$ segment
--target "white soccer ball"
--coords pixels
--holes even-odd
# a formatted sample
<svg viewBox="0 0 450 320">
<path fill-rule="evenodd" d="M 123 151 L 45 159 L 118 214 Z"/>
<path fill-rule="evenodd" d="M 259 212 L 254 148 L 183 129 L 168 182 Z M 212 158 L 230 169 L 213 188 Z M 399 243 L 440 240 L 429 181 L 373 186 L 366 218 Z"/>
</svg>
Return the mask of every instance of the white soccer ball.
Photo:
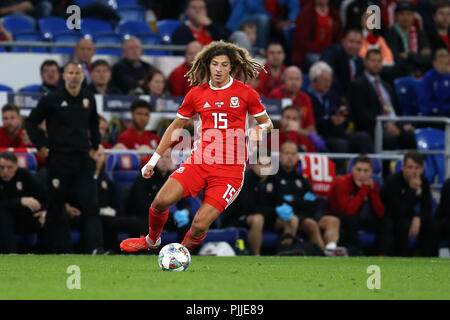
<svg viewBox="0 0 450 320">
<path fill-rule="evenodd" d="M 160 250 L 159 255 L 158 261 L 160 268 L 164 271 L 185 271 L 189 266 L 191 261 L 191 257 L 189 252 L 187 248 L 182 245 L 178 243 L 171 243 L 166 245 Z"/>
</svg>

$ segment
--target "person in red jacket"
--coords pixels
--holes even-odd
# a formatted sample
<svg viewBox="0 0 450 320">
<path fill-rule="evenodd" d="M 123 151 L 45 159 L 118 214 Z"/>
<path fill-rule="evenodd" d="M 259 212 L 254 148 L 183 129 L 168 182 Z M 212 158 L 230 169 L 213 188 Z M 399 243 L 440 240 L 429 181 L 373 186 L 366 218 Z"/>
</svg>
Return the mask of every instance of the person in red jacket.
<svg viewBox="0 0 450 320">
<path fill-rule="evenodd" d="M 380 196 L 380 191 L 378 185 L 371 176 L 373 172 L 372 161 L 367 155 L 361 155 L 354 159 L 354 163 L 351 173 L 337 178 L 330 191 L 328 205 L 326 209 L 326 214 L 334 214 L 340 218 L 343 232 L 342 237 L 342 245 L 355 248 L 360 252 L 359 230 L 374 232 L 381 236 L 376 240 L 380 240 L 383 229 L 382 225 L 385 209 Z"/>
<path fill-rule="evenodd" d="M 2 117 L 3 127 L 0 127 L 0 147 L 9 147 L 16 148 L 27 147 L 24 141 L 24 131 L 21 127 L 21 120 L 19 108 L 15 105 L 11 104 L 5 104 L 2 108 Z"/>
</svg>

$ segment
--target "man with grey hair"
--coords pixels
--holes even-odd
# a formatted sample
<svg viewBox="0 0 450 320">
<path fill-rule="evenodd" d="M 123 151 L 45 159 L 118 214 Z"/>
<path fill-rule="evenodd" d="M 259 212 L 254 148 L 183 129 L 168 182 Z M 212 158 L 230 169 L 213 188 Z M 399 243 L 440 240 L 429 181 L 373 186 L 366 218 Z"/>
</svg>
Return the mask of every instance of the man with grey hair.
<svg viewBox="0 0 450 320">
<path fill-rule="evenodd" d="M 123 41 L 122 50 L 123 58 L 114 65 L 112 69 L 112 84 L 120 89 L 125 94 L 138 87 L 141 81 L 150 70 L 154 68 L 153 66 L 142 60 L 142 45 L 140 40 L 135 37 L 128 37 Z"/>
</svg>

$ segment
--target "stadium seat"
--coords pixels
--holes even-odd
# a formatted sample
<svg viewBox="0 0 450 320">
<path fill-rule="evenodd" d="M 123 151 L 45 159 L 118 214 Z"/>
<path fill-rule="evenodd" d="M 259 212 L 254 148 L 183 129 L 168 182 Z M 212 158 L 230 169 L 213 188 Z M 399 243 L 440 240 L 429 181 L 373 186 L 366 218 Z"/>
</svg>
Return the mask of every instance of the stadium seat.
<svg viewBox="0 0 450 320">
<path fill-rule="evenodd" d="M 83 36 L 88 36 L 95 37 L 96 34 L 113 32 L 113 28 L 112 28 L 111 24 L 103 20 L 92 18 L 83 18 L 82 17 L 80 26 L 81 28 L 80 30 Z"/>
<path fill-rule="evenodd" d="M 19 167 L 26 169 L 34 173 L 37 171 L 38 165 L 36 158 L 33 153 L 15 153 L 17 157 Z"/>
<path fill-rule="evenodd" d="M 17 33 L 25 32 L 29 32 L 36 31 L 34 26 L 32 22 L 28 19 L 20 15 L 10 15 L 2 17 L 3 21 L 3 25 L 5 29 L 12 33 L 14 37 Z"/>
<path fill-rule="evenodd" d="M 31 84 L 33 85 L 28 85 L 23 87 L 18 91 L 20 92 L 35 92 L 43 85 L 39 84 Z"/>
<path fill-rule="evenodd" d="M 159 35 L 155 34 L 139 34 L 137 37 L 140 39 L 143 45 L 158 45 L 161 43 L 161 39 Z M 153 50 L 148 49 L 144 50 L 144 55 L 163 56 L 169 55 L 168 54 L 168 52 L 163 50 Z"/>
<path fill-rule="evenodd" d="M 145 18 L 146 14 L 145 9 L 139 6 L 120 6 L 122 7 L 118 7 L 117 12 L 123 20 L 137 21 L 141 21 L 145 22 Z"/>
<path fill-rule="evenodd" d="M 140 34 L 146 34 L 153 33 L 152 29 L 150 27 L 146 22 L 138 21 L 137 21 L 124 20 L 120 21 L 117 27 L 117 32 L 123 35 L 131 35 L 136 36 Z"/>
<path fill-rule="evenodd" d="M 114 32 L 109 32 L 107 33 L 101 33 L 97 34 L 94 36 L 94 40 L 96 44 L 121 44 L 123 39 L 124 38 L 120 35 Z M 119 56 L 122 54 L 122 50 L 118 48 L 100 48 L 96 49 L 96 54 L 103 54 Z"/>
<path fill-rule="evenodd" d="M 116 1 L 118 8 L 126 6 L 137 6 L 136 0 L 116 0 Z"/>
<path fill-rule="evenodd" d="M 237 228 L 233 227 L 227 227 L 229 228 L 217 229 L 212 229 L 208 230 L 208 232 L 203 242 L 203 243 L 212 242 L 224 241 L 227 242 L 234 248 L 236 244 L 236 242 L 239 237 L 239 232 Z"/>
<path fill-rule="evenodd" d="M 421 128 L 415 130 L 415 134 L 417 145 L 418 150 L 445 150 L 445 135 L 444 131 L 432 128 Z M 445 159 L 444 155 L 437 154 L 435 155 L 425 155 L 426 175 L 430 182 L 430 183 L 434 183 L 437 178 L 437 183 L 442 184 L 445 178 Z"/>
<path fill-rule="evenodd" d="M 96 0 L 76 0 L 74 1 L 78 6 L 82 7 L 95 1 Z"/>
<path fill-rule="evenodd" d="M 309 74 L 304 73 L 303 76 L 302 74 L 303 80 L 301 89 L 304 93 L 308 87 L 309 87 L 311 83 L 310 82 Z"/>
<path fill-rule="evenodd" d="M 0 46 L 0 52 L 6 52 L 6 48 L 4 46 Z"/>
<path fill-rule="evenodd" d="M 183 23 L 177 20 L 167 19 L 163 19 L 165 20 L 160 20 L 156 22 L 157 29 L 158 33 L 160 36 L 163 43 L 171 43 L 171 39 L 173 32 L 176 28 L 182 24 Z"/>
<path fill-rule="evenodd" d="M 53 35 L 53 42 L 58 43 L 69 43 L 76 44 L 77 41 L 82 37 L 81 33 L 73 31 L 68 31 L 66 32 L 58 33 Z M 54 47 L 50 48 L 50 53 L 56 53 L 73 55 L 74 53 L 74 47 Z"/>
<path fill-rule="evenodd" d="M 16 234 L 15 237 L 16 237 L 16 241 L 19 247 L 26 247 L 28 251 L 29 250 L 32 248 L 37 246 L 38 242 L 38 234 L 36 233 L 30 233 L 32 234 L 20 235 Z"/>
<path fill-rule="evenodd" d="M 288 48 L 292 48 L 292 42 L 294 34 L 295 28 L 295 24 L 289 24 L 284 26 L 283 31 L 284 37 L 288 46 Z"/>
<path fill-rule="evenodd" d="M 14 38 L 15 42 L 40 42 L 44 41 L 43 37 L 40 32 L 33 31 L 29 31 L 31 32 L 22 32 L 15 35 Z M 29 52 L 27 51 L 42 53 L 47 53 L 47 48 L 45 47 L 29 47 L 19 46 L 15 46 L 10 50 L 13 52 Z"/>
<path fill-rule="evenodd" d="M 0 84 L 0 91 L 13 92 L 15 91 L 10 87 L 9 86 Z"/>
<path fill-rule="evenodd" d="M 67 31 L 67 29 L 66 20 L 62 18 L 56 17 L 48 17 L 46 18 L 42 18 L 38 20 L 38 23 L 39 29 L 44 38 L 48 39 L 52 39 L 54 34 L 61 33 Z"/>
<path fill-rule="evenodd" d="M 402 114 L 406 116 L 412 116 L 419 115 L 420 111 L 418 103 L 418 85 L 421 80 L 411 77 L 402 77 L 394 80 L 394 84 L 397 97 L 399 103 L 402 109 Z"/>
</svg>

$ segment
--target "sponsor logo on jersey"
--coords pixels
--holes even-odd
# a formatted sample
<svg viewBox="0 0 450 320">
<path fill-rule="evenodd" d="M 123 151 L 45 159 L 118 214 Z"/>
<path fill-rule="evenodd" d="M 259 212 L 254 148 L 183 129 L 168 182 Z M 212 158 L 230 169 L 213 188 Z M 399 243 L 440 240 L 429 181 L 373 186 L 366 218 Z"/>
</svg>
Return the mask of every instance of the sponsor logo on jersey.
<svg viewBox="0 0 450 320">
<path fill-rule="evenodd" d="M 215 102 L 215 105 L 220 108 L 224 105 L 224 102 Z"/>
<path fill-rule="evenodd" d="M 239 107 L 239 98 L 237 97 L 231 97 L 230 100 L 230 106 L 231 108 L 235 108 Z"/>
</svg>

